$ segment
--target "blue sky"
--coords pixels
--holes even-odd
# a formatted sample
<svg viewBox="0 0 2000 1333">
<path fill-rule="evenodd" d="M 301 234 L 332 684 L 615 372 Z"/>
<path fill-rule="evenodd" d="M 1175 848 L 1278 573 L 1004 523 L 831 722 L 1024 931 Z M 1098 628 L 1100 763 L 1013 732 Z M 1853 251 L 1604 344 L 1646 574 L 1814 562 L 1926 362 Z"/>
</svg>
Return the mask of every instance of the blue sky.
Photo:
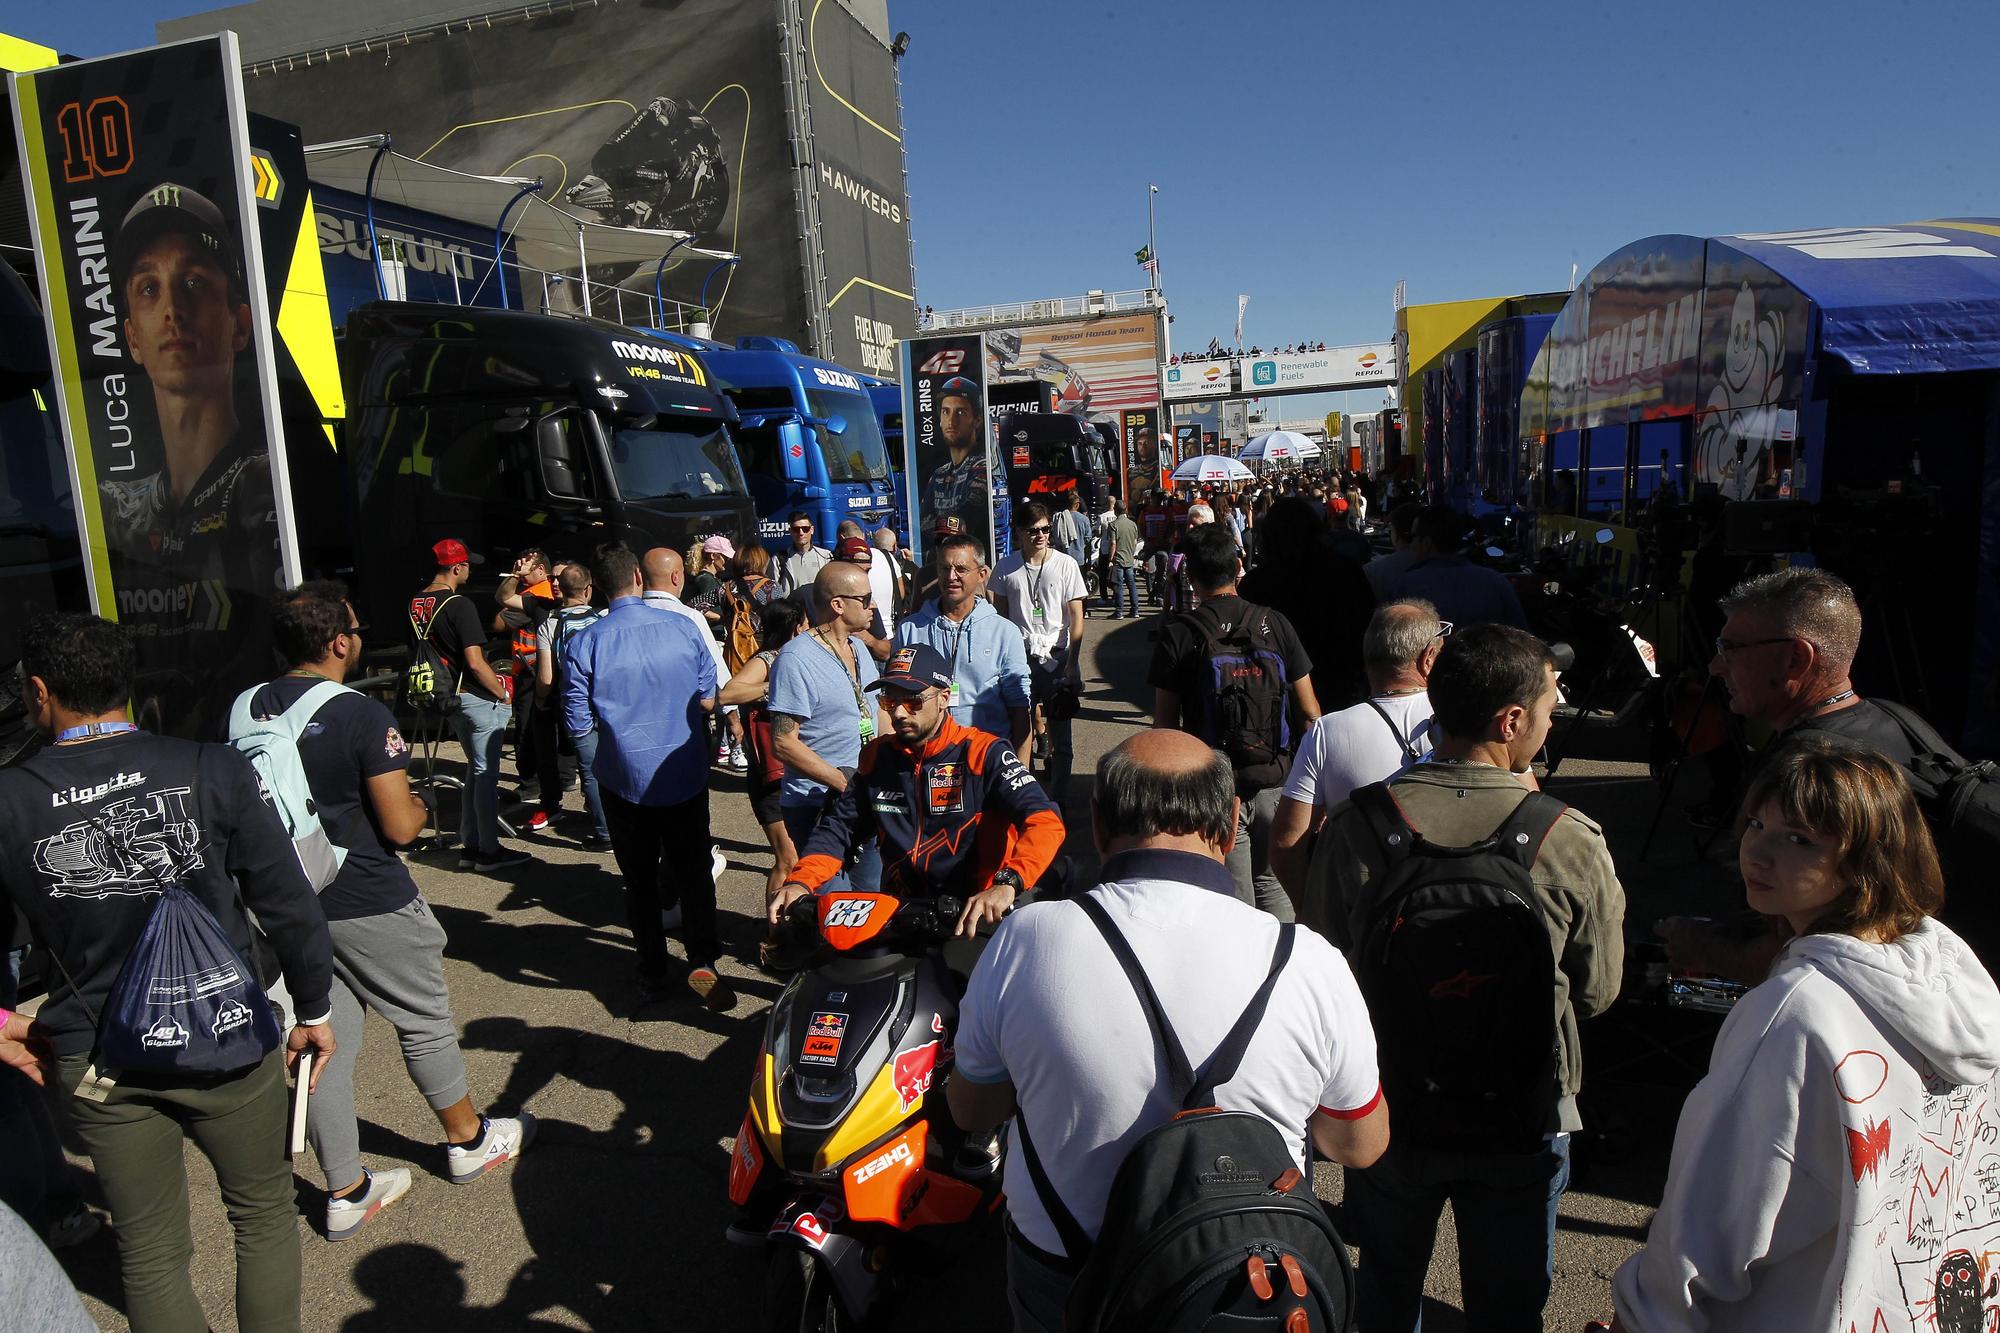
<svg viewBox="0 0 2000 1333">
<path fill-rule="evenodd" d="M 1390 334 L 1392 286 L 1406 279 L 1412 303 L 1560 288 L 1620 244 L 1658 231 L 1723 232 L 2000 214 L 1993 61 L 2000 44 L 2000 5 L 1939 0 L 1817 0 L 1812 5 L 1743 0 L 1657 4 L 1439 1 L 1422 5 L 1316 0 L 1057 2 L 1053 0 L 890 0 L 892 24 L 913 37 L 902 67 L 918 298 L 938 309 L 1144 286 L 1132 252 L 1146 241 L 1146 184 L 1158 183 L 1158 245 L 1179 349 L 1229 336 L 1238 292 L 1251 295 L 1245 342 L 1370 342 Z M 153 19 L 213 7 L 184 0 L 103 0 L 65 5 L 0 0 L 0 27 L 85 56 L 149 43 Z"/>
</svg>

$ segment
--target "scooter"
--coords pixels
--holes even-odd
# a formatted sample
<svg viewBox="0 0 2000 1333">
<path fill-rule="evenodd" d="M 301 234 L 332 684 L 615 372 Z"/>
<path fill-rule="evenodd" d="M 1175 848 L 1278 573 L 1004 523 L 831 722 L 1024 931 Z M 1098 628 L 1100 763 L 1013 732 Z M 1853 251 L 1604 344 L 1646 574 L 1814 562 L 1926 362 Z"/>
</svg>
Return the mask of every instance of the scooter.
<svg viewBox="0 0 2000 1333">
<path fill-rule="evenodd" d="M 750 1103 L 732 1152 L 728 1195 L 744 1220 L 766 1228 L 767 1274 L 762 1328 L 810 1333 L 874 1326 L 889 1310 L 899 1260 L 942 1237 L 944 1230 L 998 1211 L 1002 1173 L 998 1157 L 966 1164 L 955 1149 L 963 1142 L 942 1102 L 952 1058 L 959 988 L 944 963 L 941 947 L 951 937 L 964 903 L 955 897 L 902 900 L 886 893 L 828 893 L 794 903 L 783 927 L 790 938 L 810 938 L 810 954 L 771 1010 L 750 1091 Z"/>
</svg>

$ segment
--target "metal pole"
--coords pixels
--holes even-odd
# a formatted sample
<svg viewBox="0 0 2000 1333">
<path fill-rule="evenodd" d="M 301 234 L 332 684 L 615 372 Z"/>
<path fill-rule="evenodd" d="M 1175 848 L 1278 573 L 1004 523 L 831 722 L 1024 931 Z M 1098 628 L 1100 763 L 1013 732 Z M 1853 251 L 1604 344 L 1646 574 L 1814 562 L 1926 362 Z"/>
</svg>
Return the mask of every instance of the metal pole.
<svg viewBox="0 0 2000 1333">
<path fill-rule="evenodd" d="M 1157 293 L 1160 289 L 1160 267 L 1156 236 L 1154 199 L 1158 192 L 1158 186 L 1149 184 L 1148 206 L 1149 226 L 1149 252 L 1152 262 L 1150 288 Z"/>
<path fill-rule="evenodd" d="M 697 237 L 692 234 L 675 242 L 663 256 L 656 267 L 655 286 L 655 297 L 659 308 L 663 313 L 664 301 L 662 286 L 664 267 L 676 250 L 692 243 Z M 664 327 L 660 317 L 656 317 L 654 328 Z"/>
<path fill-rule="evenodd" d="M 504 253 L 504 230 L 506 218 L 516 204 L 528 195 L 539 192 L 543 185 L 539 178 L 533 184 L 524 186 L 504 206 L 496 222 L 494 232 L 495 255 L 494 264 L 494 275 L 498 280 L 501 310 L 508 309 L 509 305 L 502 257 Z"/>
<path fill-rule="evenodd" d="M 380 247 L 376 239 L 374 215 L 375 184 L 378 170 L 383 158 L 391 152 L 391 137 L 384 135 L 371 161 L 366 183 L 366 221 L 368 232 L 372 268 L 379 299 L 386 299 L 387 295 L 381 265 Z"/>
<path fill-rule="evenodd" d="M 590 294 L 590 284 L 587 274 L 587 258 L 584 237 L 585 226 L 579 222 L 578 229 L 579 261 L 580 279 L 582 284 L 583 312 L 587 317 L 593 313 Z"/>
</svg>

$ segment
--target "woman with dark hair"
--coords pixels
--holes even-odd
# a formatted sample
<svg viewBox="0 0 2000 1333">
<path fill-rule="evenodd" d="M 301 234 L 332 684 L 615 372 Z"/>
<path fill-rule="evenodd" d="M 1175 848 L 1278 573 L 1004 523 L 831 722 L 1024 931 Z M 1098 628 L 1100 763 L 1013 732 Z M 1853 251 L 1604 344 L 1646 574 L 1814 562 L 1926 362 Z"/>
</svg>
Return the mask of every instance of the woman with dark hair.
<svg viewBox="0 0 2000 1333">
<path fill-rule="evenodd" d="M 1360 644 L 1377 602 L 1359 565 L 1332 548 L 1323 505 L 1302 497 L 1290 496 L 1275 501 L 1256 520 L 1257 565 L 1240 581 L 1239 593 L 1247 601 L 1277 610 L 1291 622 L 1312 663 L 1312 679 L 1322 710 L 1330 713 L 1368 697 Z"/>
<path fill-rule="evenodd" d="M 766 702 L 768 696 L 770 667 L 779 650 L 805 627 L 804 609 L 796 598 L 779 598 L 762 605 L 760 617 L 761 649 L 732 674 L 729 684 L 722 688 L 718 701 L 721 706 L 738 706 L 743 722 L 748 794 L 755 815 L 773 852 L 773 866 L 767 878 L 767 899 L 776 893 L 797 860 L 797 851 L 784 825 L 779 789 L 785 767 L 775 754 Z"/>
<path fill-rule="evenodd" d="M 1720 1029 L 1708 1074 L 1683 1107 L 1663 1200 L 1644 1249 L 1614 1276 L 1615 1327 L 1634 1333 L 1924 1327 L 1947 1333 L 1981 1331 L 2000 1273 L 1989 1274 L 2000 1211 L 1984 1184 L 2000 1164 L 2000 990 L 1959 938 L 1934 918 L 1944 898 L 1937 854 L 1901 767 L 1875 751 L 1831 738 L 1790 745 L 1756 777 L 1742 804 L 1739 861 L 1751 907 L 1783 921 L 1793 935 L 1765 981 L 1743 996 Z"/>
</svg>

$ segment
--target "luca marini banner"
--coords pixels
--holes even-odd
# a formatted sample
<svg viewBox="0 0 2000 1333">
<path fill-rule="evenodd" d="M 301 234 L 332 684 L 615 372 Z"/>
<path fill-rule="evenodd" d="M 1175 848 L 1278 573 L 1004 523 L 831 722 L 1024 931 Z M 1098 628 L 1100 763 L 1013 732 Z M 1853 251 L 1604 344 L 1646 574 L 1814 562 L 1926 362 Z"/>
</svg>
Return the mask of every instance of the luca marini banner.
<svg viewBox="0 0 2000 1333">
<path fill-rule="evenodd" d="M 299 576 L 278 414 L 270 316 L 255 209 L 257 175 L 249 145 L 235 34 L 223 35 L 13 75 L 12 101 L 90 590 L 96 612 L 127 624 L 138 647 L 136 704 L 143 725 L 178 734 L 212 736 L 234 692 L 271 674 L 268 620 L 273 597 Z"/>
</svg>

